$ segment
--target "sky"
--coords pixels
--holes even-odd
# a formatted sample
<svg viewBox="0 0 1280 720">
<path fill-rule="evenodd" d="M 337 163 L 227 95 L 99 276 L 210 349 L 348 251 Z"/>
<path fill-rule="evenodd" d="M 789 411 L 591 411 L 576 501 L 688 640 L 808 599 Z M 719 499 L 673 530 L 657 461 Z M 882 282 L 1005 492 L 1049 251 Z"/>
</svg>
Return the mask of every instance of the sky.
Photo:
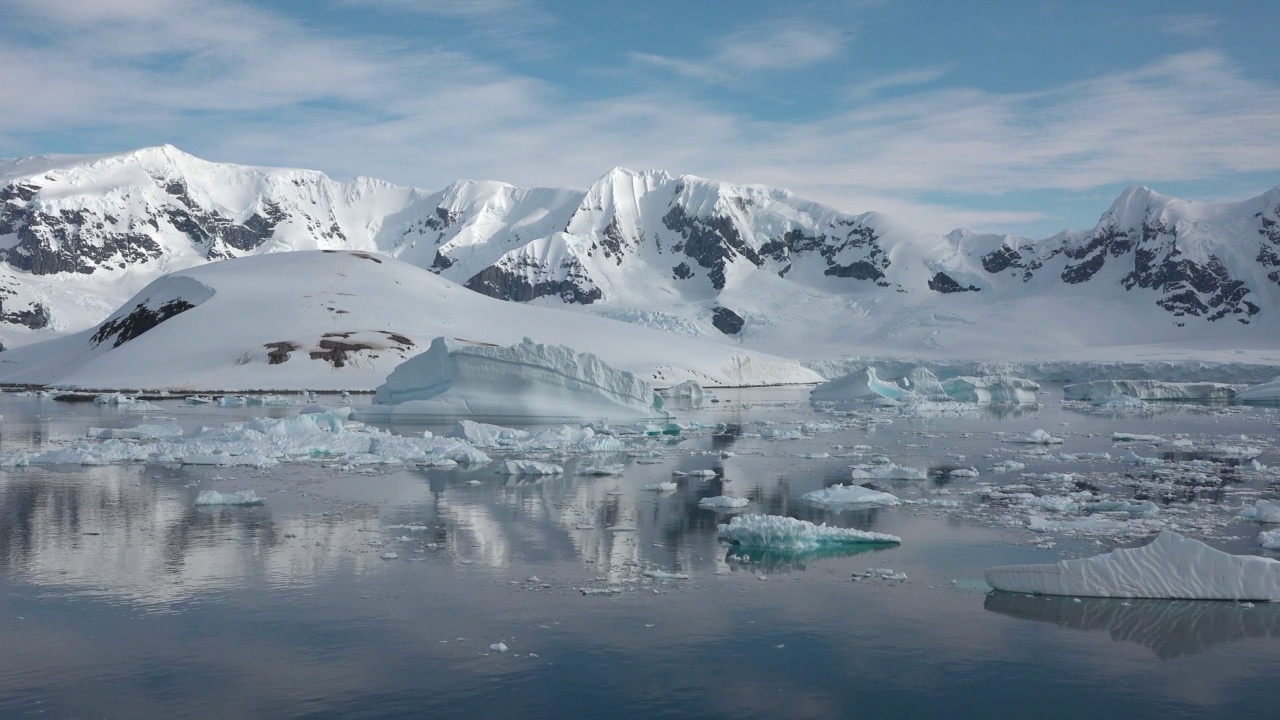
<svg viewBox="0 0 1280 720">
<path fill-rule="evenodd" d="M 1260 1 L 1113 0 L 942 2 L 930 0 L 658 0 L 621 4 L 586 0 L 0 0 L 0 158 L 52 153 L 105 153 L 168 143 L 212 161 L 319 169 L 340 180 L 363 174 L 434 190 L 460 178 L 500 180 L 523 186 L 588 186 L 615 165 L 780 187 L 848 212 L 880 211 L 927 231 L 944 232 L 956 227 L 1043 237 L 1065 228 L 1090 228 L 1126 186 L 1139 183 L 1178 197 L 1209 201 L 1246 199 L 1280 183 L 1280 52 L 1274 44 L 1280 4 Z"/>
</svg>

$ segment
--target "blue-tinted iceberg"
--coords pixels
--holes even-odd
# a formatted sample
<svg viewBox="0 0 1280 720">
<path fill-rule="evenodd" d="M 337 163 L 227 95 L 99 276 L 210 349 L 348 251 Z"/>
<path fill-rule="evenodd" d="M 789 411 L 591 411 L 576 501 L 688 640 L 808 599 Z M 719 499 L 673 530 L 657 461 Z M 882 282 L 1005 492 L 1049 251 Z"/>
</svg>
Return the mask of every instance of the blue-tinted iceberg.
<svg viewBox="0 0 1280 720">
<path fill-rule="evenodd" d="M 1280 561 L 1256 556 L 1231 555 L 1170 531 L 1163 531 L 1149 544 L 1139 548 L 1123 549 L 1085 559 L 1065 560 L 1050 564 L 1004 566 L 986 570 L 986 582 L 997 590 L 1037 594 L 1091 597 L 1280 601 Z"/>
</svg>

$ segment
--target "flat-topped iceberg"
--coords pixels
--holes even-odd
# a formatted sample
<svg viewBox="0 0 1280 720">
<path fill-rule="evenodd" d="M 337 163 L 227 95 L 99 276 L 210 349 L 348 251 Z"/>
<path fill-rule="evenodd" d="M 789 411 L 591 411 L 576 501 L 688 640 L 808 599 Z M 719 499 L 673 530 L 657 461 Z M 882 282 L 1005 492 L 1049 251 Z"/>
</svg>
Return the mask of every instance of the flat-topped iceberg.
<svg viewBox="0 0 1280 720">
<path fill-rule="evenodd" d="M 1155 380 L 1100 380 L 1069 384 L 1063 387 L 1065 400 L 1095 401 L 1123 395 L 1142 400 L 1190 400 L 1229 399 L 1236 395 L 1235 386 L 1223 383 L 1203 382 L 1166 382 Z"/>
<path fill-rule="evenodd" d="M 705 497 L 699 500 L 698 505 L 701 508 L 708 509 L 723 510 L 738 509 L 746 507 L 750 502 L 749 498 L 744 498 L 728 496 L 715 496 L 713 497 Z"/>
<path fill-rule="evenodd" d="M 927 472 L 916 468 L 901 466 L 892 463 L 888 464 L 856 468 L 851 471 L 851 479 L 858 480 L 927 480 Z"/>
<path fill-rule="evenodd" d="M 801 496 L 801 500 L 824 505 L 867 505 L 896 506 L 901 503 L 898 497 L 892 494 L 856 485 L 846 485 L 839 484 L 806 493 Z"/>
<path fill-rule="evenodd" d="M 511 418 L 529 420 L 599 418 L 622 420 L 668 418 L 661 400 L 649 384 L 632 373 L 615 369 L 589 353 L 580 353 L 568 347 L 535 343 L 527 337 L 517 345 L 504 347 L 436 337 L 426 351 L 399 364 L 377 390 L 373 405 L 356 411 L 361 417 L 403 419 L 445 417 Z"/>
<path fill-rule="evenodd" d="M 803 520 L 782 516 L 752 514 L 732 518 L 728 524 L 721 524 L 718 528 L 718 537 L 737 546 L 794 551 L 816 550 L 825 547 L 855 544 L 901 544 L 901 538 L 889 534 L 819 525 Z"/>
<path fill-rule="evenodd" d="M 1147 546 L 1118 550 L 1085 559 L 1065 560 L 1050 564 L 1005 566 L 988 569 L 985 574 L 986 582 L 996 590 L 1049 595 L 1067 595 L 1089 597 L 1280 601 L 1280 561 L 1256 556 L 1233 555 L 1212 548 L 1202 542 L 1165 530 Z"/>
<path fill-rule="evenodd" d="M 942 388 L 948 396 L 957 401 L 975 403 L 1036 403 L 1036 393 L 1040 388 L 1039 384 L 1027 379 L 1000 375 L 994 376 L 963 376 L 951 378 L 942 382 Z"/>
</svg>

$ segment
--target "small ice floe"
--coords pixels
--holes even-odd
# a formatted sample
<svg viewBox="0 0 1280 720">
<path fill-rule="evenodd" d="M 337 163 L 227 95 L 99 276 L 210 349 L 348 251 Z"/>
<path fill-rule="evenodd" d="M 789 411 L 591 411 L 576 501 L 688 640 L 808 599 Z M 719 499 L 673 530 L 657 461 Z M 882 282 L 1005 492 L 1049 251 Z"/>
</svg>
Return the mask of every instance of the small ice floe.
<svg viewBox="0 0 1280 720">
<path fill-rule="evenodd" d="M 645 491 L 664 492 L 668 492 L 676 490 L 678 487 L 677 483 L 673 482 L 661 482 L 659 483 L 642 485 L 640 489 Z"/>
<path fill-rule="evenodd" d="M 212 398 L 205 396 L 193 395 L 195 396 L 189 396 L 185 398 L 185 403 L 188 405 L 200 405 L 211 404 L 214 402 Z"/>
<path fill-rule="evenodd" d="M 698 505 L 700 508 L 717 510 L 738 509 L 743 508 L 750 504 L 750 500 L 745 498 L 726 496 L 716 496 L 712 497 L 705 497 L 699 500 Z"/>
<path fill-rule="evenodd" d="M 991 466 L 990 471 L 996 473 L 1004 473 L 1021 471 L 1026 468 L 1026 464 L 1013 460 L 1006 460 Z"/>
<path fill-rule="evenodd" d="M 1120 462 L 1129 464 L 1140 465 L 1159 465 L 1163 464 L 1162 458 L 1140 456 L 1131 451 L 1119 459 Z"/>
<path fill-rule="evenodd" d="M 1038 429 L 1027 435 L 1004 438 L 1003 441 L 1009 443 L 1038 444 L 1062 444 L 1064 440 L 1051 435 L 1042 429 Z"/>
<path fill-rule="evenodd" d="M 644 576 L 652 579 L 671 580 L 688 580 L 690 576 L 686 574 L 670 572 L 658 569 L 650 569 L 643 572 Z"/>
<path fill-rule="evenodd" d="M 1167 443 L 1166 439 L 1160 436 L 1125 432 L 1113 432 L 1111 438 L 1113 442 L 1143 442 L 1160 445 Z"/>
<path fill-rule="evenodd" d="M 563 467 L 555 464 L 528 460 L 508 460 L 499 464 L 495 474 L 516 476 L 521 475 L 552 475 L 563 474 Z"/>
<path fill-rule="evenodd" d="M 1051 564 L 1005 566 L 988 569 L 985 574 L 986 582 L 998 591 L 1089 597 L 1262 601 L 1280 601 L 1280 561 L 1256 556 L 1232 555 L 1212 548 L 1204 543 L 1167 530 L 1161 532 L 1150 544 L 1137 548 L 1116 550 L 1086 559 L 1064 560 Z"/>
<path fill-rule="evenodd" d="M 1238 516 L 1242 519 L 1251 520 L 1259 522 L 1272 523 L 1280 523 L 1280 501 L 1257 500 L 1254 507 L 1247 507 L 1242 510 Z"/>
<path fill-rule="evenodd" d="M 873 578 L 895 581 L 905 581 L 909 577 L 904 573 L 898 572 L 890 568 L 868 568 L 866 572 L 861 573 L 857 572 L 852 573 L 853 580 L 859 580 Z"/>
<path fill-rule="evenodd" d="M 382 553 L 379 557 L 384 560 L 393 560 L 399 558 L 398 554 L 394 551 L 389 551 Z"/>
<path fill-rule="evenodd" d="M 87 437 L 100 440 L 113 439 L 162 440 L 181 438 L 183 434 L 181 427 L 174 423 L 151 425 L 140 425 L 129 428 L 104 428 L 90 427 L 87 433 Z"/>
<path fill-rule="evenodd" d="M 625 468 L 624 464 L 619 463 L 617 464 L 597 465 L 579 466 L 576 470 L 576 475 L 591 476 L 613 476 L 623 474 Z"/>
<path fill-rule="evenodd" d="M 980 476 L 979 470 L 975 467 L 970 467 L 968 468 L 957 468 L 946 471 L 946 476 L 950 478 L 975 478 Z"/>
<path fill-rule="evenodd" d="M 900 504 L 900 499 L 892 494 L 875 490 L 858 485 L 848 485 L 838 484 L 819 490 L 811 491 L 801 496 L 801 500 L 817 504 L 828 505 L 867 505 L 896 506 Z"/>
<path fill-rule="evenodd" d="M 509 649 L 507 645 L 503 642 L 500 642 L 489 645 L 489 649 L 491 651 L 501 653 L 506 653 Z"/>
<path fill-rule="evenodd" d="M 717 474 L 715 470 L 709 469 L 698 469 L 700 470 L 686 471 L 672 471 L 673 476 L 682 477 L 680 476 L 703 479 L 715 477 Z"/>
<path fill-rule="evenodd" d="M 213 490 L 207 490 L 199 493 L 195 501 L 195 505 L 200 506 L 223 505 L 257 505 L 264 504 L 264 499 L 260 498 L 254 490 L 237 491 L 229 493 L 223 493 Z"/>
<path fill-rule="evenodd" d="M 779 550 L 802 551 L 828 547 L 862 544 L 901 544 L 901 538 L 894 535 L 814 524 L 810 522 L 784 516 L 764 515 L 747 515 L 732 518 L 729 523 L 719 525 L 718 537 L 738 546 Z"/>
<path fill-rule="evenodd" d="M 1280 550 L 1280 529 L 1274 529 L 1276 530 L 1264 531 L 1259 534 L 1257 541 L 1263 548 L 1276 550 Z"/>
<path fill-rule="evenodd" d="M 1159 512 L 1159 507 L 1149 500 L 1135 502 L 1120 500 L 1105 500 L 1083 506 L 1084 511 L 1092 513 L 1099 512 L 1120 512 L 1132 515 L 1153 515 Z"/>
<path fill-rule="evenodd" d="M 584 596 L 601 595 L 614 595 L 622 593 L 622 588 L 611 586 L 610 587 L 598 588 L 579 588 L 579 592 Z"/>
<path fill-rule="evenodd" d="M 1112 520 L 1101 517 L 1091 517 L 1068 520 L 1049 520 L 1039 515 L 1029 515 L 1027 519 L 1027 528 L 1034 532 L 1079 532 L 1092 533 L 1122 531 L 1134 529 L 1134 527 L 1124 522 Z"/>
<path fill-rule="evenodd" d="M 1240 446 L 1220 444 L 1215 444 L 1202 451 L 1206 458 L 1217 461 L 1243 461 L 1255 459 L 1261 455 L 1261 449 L 1251 446 Z"/>
<path fill-rule="evenodd" d="M 910 467 L 900 466 L 890 462 L 884 465 L 874 466 L 865 466 L 856 468 L 851 471 L 851 480 L 926 480 L 928 476 L 926 471 Z"/>
</svg>

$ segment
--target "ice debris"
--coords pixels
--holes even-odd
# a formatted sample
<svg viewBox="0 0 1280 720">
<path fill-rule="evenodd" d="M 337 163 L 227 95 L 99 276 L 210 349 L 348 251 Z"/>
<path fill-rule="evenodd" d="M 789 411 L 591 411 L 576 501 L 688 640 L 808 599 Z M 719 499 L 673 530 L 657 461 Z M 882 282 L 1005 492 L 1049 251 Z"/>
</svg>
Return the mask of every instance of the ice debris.
<svg viewBox="0 0 1280 720">
<path fill-rule="evenodd" d="M 641 490 L 661 492 L 667 492 L 676 490 L 678 486 L 676 482 L 661 482 L 654 484 L 648 484 L 641 486 Z"/>
<path fill-rule="evenodd" d="M 1004 438 L 1004 442 L 1012 443 L 1035 444 L 1062 444 L 1064 440 L 1052 436 L 1042 429 L 1038 429 L 1027 435 Z"/>
<path fill-rule="evenodd" d="M 1239 515 L 1240 518 L 1259 522 L 1274 523 L 1280 523 L 1280 501 L 1257 500 L 1254 507 L 1246 507 Z"/>
<path fill-rule="evenodd" d="M 563 467 L 555 464 L 528 460 L 507 460 L 499 464 L 495 474 L 516 476 L 523 475 L 552 475 L 563 474 Z"/>
<path fill-rule="evenodd" d="M 254 490 L 237 491 L 229 493 L 223 493 L 213 490 L 207 490 L 199 493 L 194 503 L 198 506 L 223 505 L 259 505 L 265 501 L 257 495 Z"/>
<path fill-rule="evenodd" d="M 140 425 L 129 428 L 104 428 L 90 427 L 87 434 L 89 438 L 105 440 L 106 439 L 123 439 L 154 440 L 180 438 L 183 434 L 181 427 L 174 423 L 153 425 Z"/>
<path fill-rule="evenodd" d="M 398 365 L 377 390 L 373 405 L 358 409 L 357 416 L 401 418 L 450 416 L 536 419 L 607 418 L 618 420 L 666 418 L 661 399 L 646 382 L 632 373 L 615 369 L 589 353 L 580 353 L 568 347 L 539 344 L 527 338 L 517 345 L 502 347 L 439 337 L 433 340 L 428 350 Z"/>
<path fill-rule="evenodd" d="M 838 484 L 806 493 L 801 496 L 801 500 L 817 504 L 830 505 L 869 505 L 896 506 L 901 502 L 897 496 L 857 485 L 847 485 Z"/>
<path fill-rule="evenodd" d="M 916 468 L 901 466 L 891 463 L 882 465 L 857 467 L 851 471 L 851 478 L 855 480 L 927 480 L 927 472 Z"/>
<path fill-rule="evenodd" d="M 625 450 L 625 446 L 616 436 L 602 432 L 591 426 L 585 425 L 578 426 L 564 425 L 544 429 L 535 432 L 466 420 L 460 420 L 448 435 L 465 440 L 476 447 L 501 449 L 524 452 L 551 450 L 582 453 L 617 452 Z"/>
<path fill-rule="evenodd" d="M 1202 542 L 1165 530 L 1144 547 L 1122 549 L 1085 559 L 1063 560 L 1052 564 L 1004 566 L 988 569 L 985 574 L 986 582 L 995 589 L 1010 592 L 1091 597 L 1280 601 L 1280 561 L 1256 556 L 1232 555 L 1212 548 Z"/>
<path fill-rule="evenodd" d="M 901 544 L 901 538 L 888 534 L 819 525 L 806 521 L 783 516 L 753 514 L 731 518 L 730 523 L 719 525 L 718 534 L 720 538 L 738 546 L 793 551 L 813 550 L 824 547 L 857 544 Z"/>
<path fill-rule="evenodd" d="M 750 504 L 750 500 L 746 498 L 733 497 L 729 496 L 716 496 L 712 497 L 705 497 L 699 500 L 698 507 L 706 509 L 737 509 L 745 507 Z"/>
</svg>

